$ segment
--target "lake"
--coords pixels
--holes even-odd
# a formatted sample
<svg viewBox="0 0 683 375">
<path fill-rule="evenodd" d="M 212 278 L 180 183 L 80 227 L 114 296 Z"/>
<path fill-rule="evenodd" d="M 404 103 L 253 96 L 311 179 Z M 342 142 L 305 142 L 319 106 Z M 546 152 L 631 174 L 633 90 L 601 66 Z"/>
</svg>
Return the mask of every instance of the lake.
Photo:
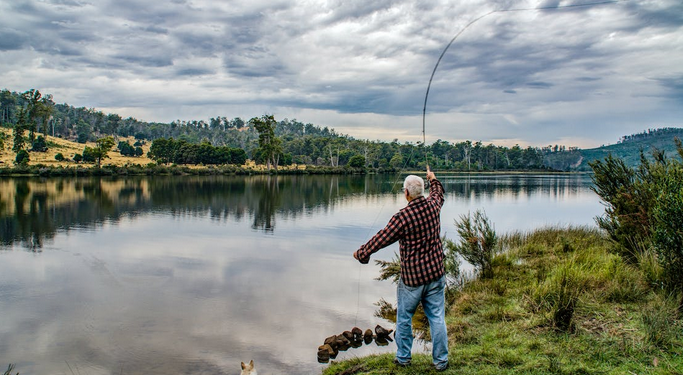
<svg viewBox="0 0 683 375">
<path fill-rule="evenodd" d="M 326 337 L 359 326 L 363 331 L 379 324 L 392 329 L 394 324 L 375 315 L 380 298 L 395 304 L 395 286 L 388 281 L 376 281 L 380 268 L 372 262 L 361 266 L 351 254 L 387 223 L 391 216 L 406 204 L 400 188 L 403 176 L 365 176 L 305 176 L 69 178 L 65 179 L 3 178 L 0 184 L 0 366 L 15 363 L 20 374 L 239 374 L 241 361 L 254 360 L 260 374 L 319 374 L 326 365 L 318 363 L 315 353 Z M 436 174 L 447 190 L 442 215 L 442 234 L 456 240 L 455 219 L 471 210 L 484 209 L 499 234 L 516 230 L 526 231 L 549 225 L 595 225 L 594 218 L 604 211 L 587 175 L 507 174 Z M 338 354 L 338 359 L 395 351 L 393 343 L 385 347 L 373 343 Z M 374 255 L 373 259 L 390 260 L 399 249 L 396 243 Z M 416 343 L 415 351 L 424 350 L 425 344 Z"/>
</svg>

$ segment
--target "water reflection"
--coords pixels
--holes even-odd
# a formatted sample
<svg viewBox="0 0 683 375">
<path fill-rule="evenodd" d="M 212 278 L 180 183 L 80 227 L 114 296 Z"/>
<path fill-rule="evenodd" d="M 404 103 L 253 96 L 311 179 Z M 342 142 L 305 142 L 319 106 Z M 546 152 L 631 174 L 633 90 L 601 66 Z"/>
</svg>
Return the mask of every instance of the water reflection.
<svg viewBox="0 0 683 375">
<path fill-rule="evenodd" d="M 401 181 L 393 176 L 276 176 L 222 177 L 169 177 L 110 179 L 101 178 L 53 179 L 12 178 L 0 180 L 0 239 L 5 247 L 20 241 L 29 250 L 40 251 L 45 241 L 53 238 L 56 231 L 99 226 L 106 221 L 117 223 L 122 218 L 152 212 L 168 212 L 175 216 L 207 214 L 214 220 L 234 219 L 239 220 L 248 215 L 253 229 L 273 232 L 276 228 L 277 217 L 294 219 L 315 209 L 327 211 L 346 198 L 359 195 L 370 196 L 395 192 Z M 517 199 L 522 196 L 529 198 L 537 193 L 553 200 L 564 199 L 584 193 L 589 182 L 586 176 L 520 175 L 499 176 L 493 175 L 441 175 L 448 196 L 463 199 L 485 200 Z"/>
<path fill-rule="evenodd" d="M 51 373 L 83 373 L 94 374 L 209 374 L 238 373 L 240 362 L 254 359 L 259 372 L 274 374 L 320 373 L 321 366 L 314 353 L 325 338 L 355 326 L 365 329 L 380 325 L 393 328 L 391 321 L 375 315 L 377 301 L 395 302 L 395 285 L 374 280 L 380 269 L 374 264 L 360 266 L 351 254 L 406 204 L 395 183 L 402 180 L 394 176 L 253 176 L 249 177 L 164 177 L 47 179 L 5 178 L 0 183 L 0 358 L 17 363 L 17 371 L 24 375 Z M 442 232 L 453 232 L 452 219 L 472 208 L 484 208 L 500 232 L 555 221 L 556 216 L 576 224 L 589 224 L 602 207 L 589 189 L 590 179 L 580 176 L 494 176 L 440 175 L 446 189 Z M 338 359 L 396 350 L 395 344 L 381 340 L 339 353 Z M 397 245 L 377 253 L 375 259 L 391 260 Z"/>
</svg>

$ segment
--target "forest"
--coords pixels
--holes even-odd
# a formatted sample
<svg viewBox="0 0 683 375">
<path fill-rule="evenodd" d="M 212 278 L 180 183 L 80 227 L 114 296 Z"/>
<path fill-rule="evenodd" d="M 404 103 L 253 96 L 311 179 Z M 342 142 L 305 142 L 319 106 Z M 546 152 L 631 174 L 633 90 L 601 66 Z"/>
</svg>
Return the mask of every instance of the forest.
<svg viewBox="0 0 683 375">
<path fill-rule="evenodd" d="M 295 164 L 336 167 L 348 166 L 389 170 L 423 168 L 426 163 L 436 169 L 462 171 L 557 170 L 569 169 L 572 163 L 552 163 L 559 158 L 574 160 L 580 149 L 561 145 L 550 145 L 542 147 L 498 146 L 470 140 L 455 143 L 439 139 L 431 144 L 392 141 L 362 140 L 338 133 L 333 129 L 286 118 L 278 120 L 266 115 L 246 120 L 239 117 L 221 116 L 212 117 L 208 120 L 176 120 L 169 123 L 146 122 L 112 113 L 106 114 L 95 109 L 55 103 L 52 95 L 42 95 L 37 89 L 19 93 L 5 89 L 0 92 L 0 125 L 15 130 L 13 151 L 18 153 L 22 150 L 37 151 L 42 145 L 39 134 L 46 134 L 80 143 L 93 142 L 106 137 L 133 137 L 139 142 L 152 142 L 151 158 L 160 163 L 189 164 L 210 164 L 239 163 L 245 158 L 272 167 Z M 128 144 L 119 144 L 119 150 L 133 158 L 140 153 L 131 152 Z M 622 138 L 628 140 L 638 137 L 634 135 Z"/>
</svg>

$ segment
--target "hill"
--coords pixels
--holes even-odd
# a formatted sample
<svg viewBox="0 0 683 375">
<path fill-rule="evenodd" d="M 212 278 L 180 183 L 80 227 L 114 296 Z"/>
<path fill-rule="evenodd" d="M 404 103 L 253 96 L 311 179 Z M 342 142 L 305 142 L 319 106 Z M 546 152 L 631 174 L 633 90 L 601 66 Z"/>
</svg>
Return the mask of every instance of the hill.
<svg viewBox="0 0 683 375">
<path fill-rule="evenodd" d="M 625 161 L 629 166 L 633 167 L 639 164 L 641 150 L 649 157 L 651 157 L 651 152 L 656 149 L 663 151 L 668 157 L 672 157 L 677 154 L 675 142 L 675 138 L 683 139 L 683 128 L 663 128 L 661 129 L 652 129 L 645 132 L 623 137 L 617 144 L 609 145 L 591 149 L 575 150 L 564 152 L 558 152 L 547 154 L 544 159 L 544 164 L 549 167 L 559 170 L 572 171 L 590 171 L 589 162 L 607 157 L 610 154 Z"/>
<path fill-rule="evenodd" d="M 46 139 L 48 146 L 48 151 L 44 152 L 30 152 L 30 165 L 40 164 L 55 167 L 60 166 L 64 167 L 79 165 L 72 161 L 75 154 L 82 154 L 85 146 L 94 147 L 96 146 L 95 142 L 87 142 L 84 144 L 70 141 L 47 135 Z M 128 157 L 121 155 L 115 147 L 108 154 L 109 158 L 103 160 L 103 164 L 110 164 L 118 166 L 122 166 L 128 164 L 134 164 L 145 165 L 153 161 L 146 156 L 149 151 L 150 143 L 142 145 L 144 155 L 139 157 Z M 12 150 L 12 129 L 0 128 L 0 132 L 3 132 L 6 136 L 4 147 L 0 151 L 0 166 L 13 166 L 16 155 Z M 132 145 L 135 141 L 134 137 L 118 137 L 117 141 L 127 141 Z M 56 160 L 55 157 L 60 152 L 67 160 L 61 162 Z"/>
</svg>

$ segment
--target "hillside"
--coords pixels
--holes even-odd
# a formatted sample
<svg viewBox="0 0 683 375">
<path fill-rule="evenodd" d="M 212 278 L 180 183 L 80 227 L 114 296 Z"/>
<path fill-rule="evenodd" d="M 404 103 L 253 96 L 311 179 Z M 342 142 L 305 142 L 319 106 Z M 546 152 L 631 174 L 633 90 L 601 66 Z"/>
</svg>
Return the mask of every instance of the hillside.
<svg viewBox="0 0 683 375">
<path fill-rule="evenodd" d="M 30 160 L 29 165 L 42 164 L 48 166 L 74 166 L 79 165 L 72 161 L 64 161 L 60 162 L 55 159 L 55 155 L 61 153 L 66 159 L 71 160 L 75 154 L 82 154 L 85 146 L 94 147 L 96 146 L 94 142 L 89 142 L 82 144 L 47 135 L 46 140 L 49 148 L 47 152 L 30 152 Z M 103 165 L 110 164 L 118 166 L 122 166 L 126 164 L 134 164 L 145 165 L 153 161 L 146 156 L 149 150 L 150 144 L 148 143 L 142 146 L 144 153 L 142 157 L 128 157 L 122 156 L 116 149 L 116 145 L 109 153 L 109 158 L 102 161 Z M 12 150 L 12 129 L 0 128 L 1 132 L 5 133 L 7 137 L 4 146 L 0 151 L 0 166 L 13 166 L 16 155 Z M 117 141 L 127 141 L 132 145 L 135 141 L 134 137 L 118 137 Z"/>
<path fill-rule="evenodd" d="M 629 166 L 633 167 L 639 164 L 641 150 L 645 152 L 646 156 L 651 156 L 651 151 L 655 149 L 664 151 L 668 157 L 672 157 L 677 154 L 674 138 L 678 138 L 683 140 L 683 128 L 663 128 L 629 136 L 625 136 L 619 143 L 596 148 L 547 154 L 544 159 L 544 164 L 554 169 L 572 171 L 590 171 L 589 162 L 594 160 L 603 159 L 610 154 L 625 161 Z"/>
</svg>

